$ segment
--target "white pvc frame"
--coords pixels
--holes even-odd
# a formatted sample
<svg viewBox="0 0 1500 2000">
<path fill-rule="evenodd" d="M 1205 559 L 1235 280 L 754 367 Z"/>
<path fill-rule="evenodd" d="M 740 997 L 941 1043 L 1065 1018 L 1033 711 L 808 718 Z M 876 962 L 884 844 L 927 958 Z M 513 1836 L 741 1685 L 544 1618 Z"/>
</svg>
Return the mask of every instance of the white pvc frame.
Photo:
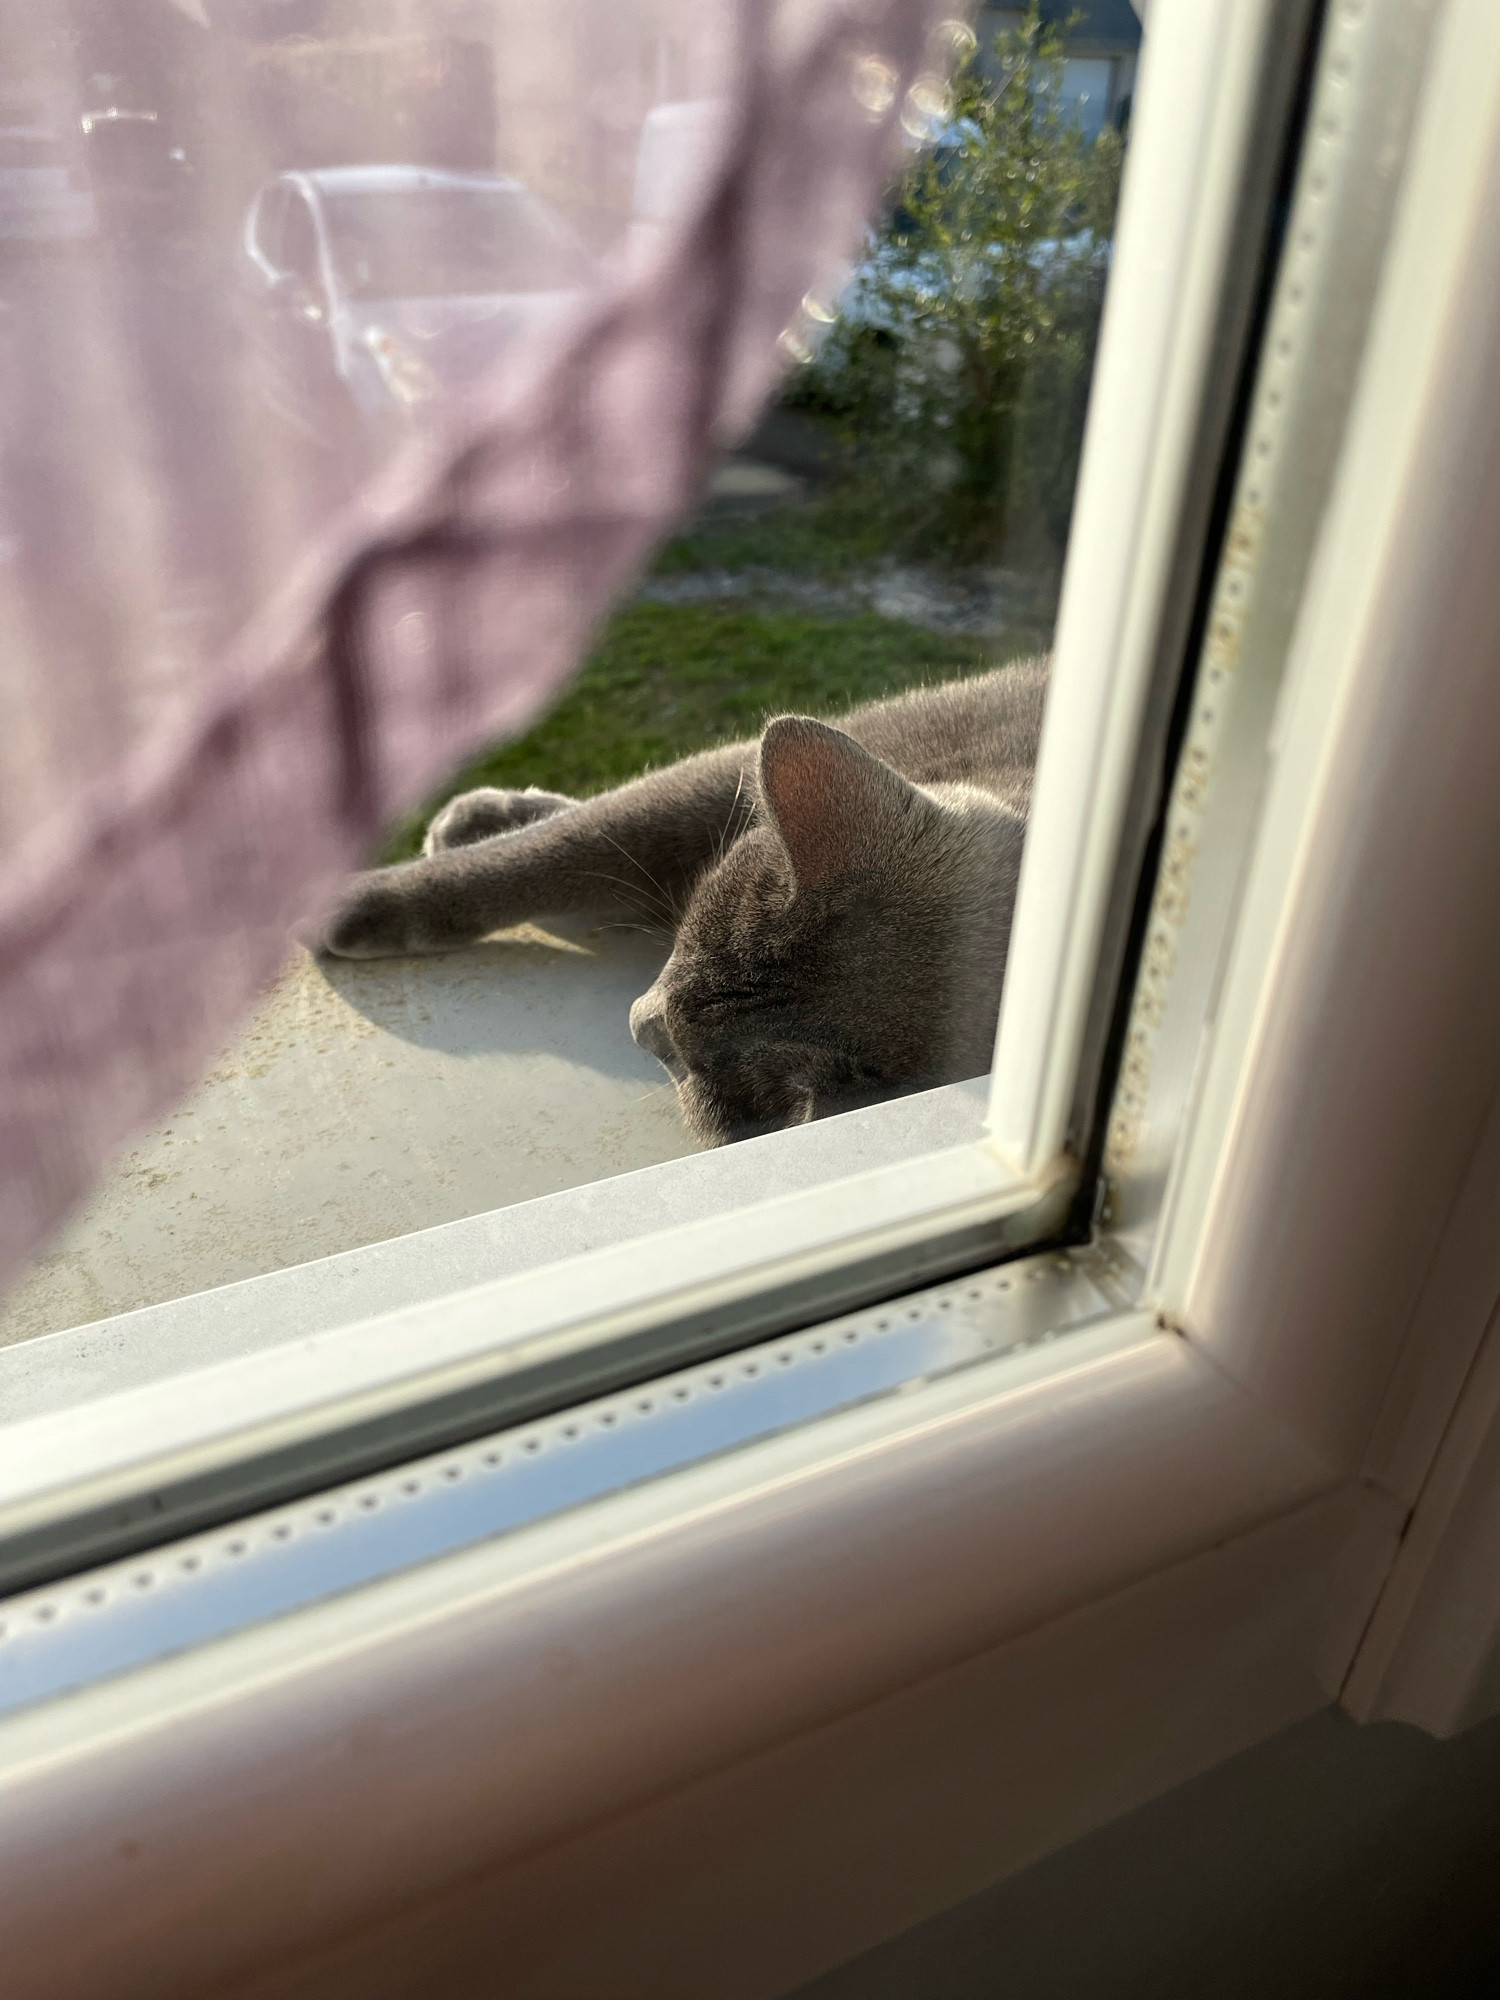
<svg viewBox="0 0 1500 2000">
<path fill-rule="evenodd" d="M 991 1084 L 989 1138 L 781 1198 L 404 1312 L 390 1323 L 341 1328 L 11 1427 L 0 1463 L 0 1520 L 13 1529 L 45 1516 L 62 1494 L 97 1503 L 128 1493 L 144 1465 L 193 1465 L 231 1440 L 285 1442 L 316 1429 L 337 1398 L 379 1407 L 407 1397 L 417 1368 L 483 1372 L 502 1328 L 505 1346 L 551 1334 L 586 1344 L 633 1320 L 783 1282 L 946 1228 L 987 1223 L 1022 1240 L 1053 1226 L 1070 1171 L 1063 1134 L 1183 489 L 1186 482 L 1272 4 L 1259 0 L 1206 8 L 1177 1 L 1163 8 L 1142 70 L 1064 590 L 1047 717 Z"/>
<path fill-rule="evenodd" d="M 1199 433 L 1199 416 L 1271 13 L 1265 6 L 1170 4 L 1153 12 L 1132 123 L 1131 144 L 1056 633 L 1053 675 L 998 1029 L 989 1122 L 995 1148 L 1025 1178 L 1042 1173 L 1061 1153 L 1181 509 Z"/>
</svg>

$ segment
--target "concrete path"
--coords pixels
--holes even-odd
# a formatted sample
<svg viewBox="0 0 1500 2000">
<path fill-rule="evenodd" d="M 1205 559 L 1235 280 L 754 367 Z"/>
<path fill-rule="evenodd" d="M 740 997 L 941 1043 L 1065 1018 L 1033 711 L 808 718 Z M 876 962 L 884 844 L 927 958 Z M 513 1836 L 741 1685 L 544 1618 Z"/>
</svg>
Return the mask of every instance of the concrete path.
<svg viewBox="0 0 1500 2000">
<path fill-rule="evenodd" d="M 0 1345 L 84 1323 L 694 1152 L 665 1073 L 630 1041 L 627 1008 L 660 969 L 666 945 L 639 932 L 524 928 L 459 954 L 423 960 L 323 964 L 300 953 L 255 1020 L 183 1108 L 132 1149 L 78 1217 L 0 1307 Z"/>
</svg>

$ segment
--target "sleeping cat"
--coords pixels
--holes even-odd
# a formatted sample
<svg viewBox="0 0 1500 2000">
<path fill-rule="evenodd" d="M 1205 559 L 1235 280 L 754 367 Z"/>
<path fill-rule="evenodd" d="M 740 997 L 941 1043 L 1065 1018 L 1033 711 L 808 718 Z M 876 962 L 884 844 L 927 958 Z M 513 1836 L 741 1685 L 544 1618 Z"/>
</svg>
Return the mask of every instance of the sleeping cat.
<svg viewBox="0 0 1500 2000">
<path fill-rule="evenodd" d="M 630 1009 L 633 1038 L 672 1073 L 690 1126 L 709 1143 L 732 1140 L 983 1072 L 989 1067 L 1046 687 L 1047 661 L 1031 660 L 855 709 L 836 725 L 795 715 L 769 721 L 760 739 L 705 752 L 583 802 L 536 790 L 477 789 L 455 798 L 432 819 L 421 859 L 356 877 L 326 929 L 325 950 L 355 958 L 452 950 L 527 919 L 573 912 L 646 921 L 675 932 L 674 950 L 656 982 Z"/>
</svg>

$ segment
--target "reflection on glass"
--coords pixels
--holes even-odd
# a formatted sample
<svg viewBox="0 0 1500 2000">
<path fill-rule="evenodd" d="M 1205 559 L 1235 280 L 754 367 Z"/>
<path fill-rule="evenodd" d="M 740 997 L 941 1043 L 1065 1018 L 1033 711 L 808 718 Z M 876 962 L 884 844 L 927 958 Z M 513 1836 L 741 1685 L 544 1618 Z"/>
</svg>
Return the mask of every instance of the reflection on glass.
<svg viewBox="0 0 1500 2000">
<path fill-rule="evenodd" d="M 590 259 L 557 217 L 516 182 L 366 168 L 320 178 L 330 265 L 347 297 L 373 299 L 467 297 L 563 291 L 585 285 L 596 275 Z"/>
<path fill-rule="evenodd" d="M 510 339 L 599 279 L 598 266 L 558 216 L 516 181 L 401 166 L 327 168 L 282 175 L 257 197 L 245 225 L 245 251 L 271 323 L 288 316 L 327 331 L 327 365 L 366 412 L 408 411 L 479 376 Z"/>
</svg>

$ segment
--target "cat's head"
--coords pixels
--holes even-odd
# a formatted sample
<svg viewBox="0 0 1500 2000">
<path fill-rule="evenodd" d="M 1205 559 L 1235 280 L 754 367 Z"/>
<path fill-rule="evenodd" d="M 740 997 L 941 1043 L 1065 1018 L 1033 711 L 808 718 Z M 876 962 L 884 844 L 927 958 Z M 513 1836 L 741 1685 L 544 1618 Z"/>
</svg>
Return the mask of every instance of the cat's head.
<svg viewBox="0 0 1500 2000">
<path fill-rule="evenodd" d="M 701 1137 L 715 1144 L 819 1117 L 981 1072 L 989 1065 L 1022 833 L 1019 817 L 968 787 L 920 789 L 830 724 L 788 716 L 768 724 L 758 752 L 756 822 L 697 885 L 662 975 L 631 1009 L 632 1034 L 675 1077 L 687 1120 Z"/>
</svg>

